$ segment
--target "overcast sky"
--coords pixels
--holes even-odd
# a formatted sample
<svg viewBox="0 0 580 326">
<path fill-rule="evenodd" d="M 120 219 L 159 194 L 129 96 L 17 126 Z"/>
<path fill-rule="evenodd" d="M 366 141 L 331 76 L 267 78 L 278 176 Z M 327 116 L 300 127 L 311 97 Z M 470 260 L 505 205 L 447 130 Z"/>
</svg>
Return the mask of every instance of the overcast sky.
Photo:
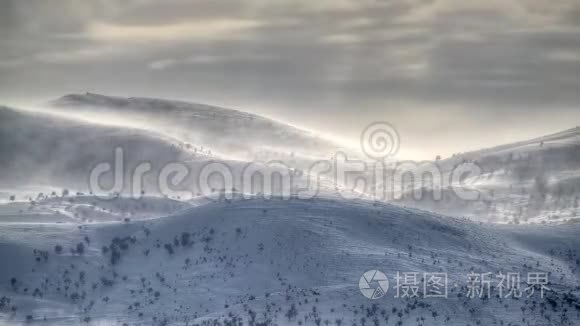
<svg viewBox="0 0 580 326">
<path fill-rule="evenodd" d="M 0 103 L 15 105 L 43 102 L 68 93 L 91 92 L 115 95 L 173 98 L 226 106 L 265 115 L 356 142 L 362 127 L 374 121 L 389 121 L 400 130 L 402 157 L 432 159 L 436 154 L 449 155 L 453 153 L 523 139 L 580 125 L 580 0 L 358 0 L 295 0 L 195 1 L 173 0 L 96 0 L 92 1 L 0 0 Z"/>
</svg>

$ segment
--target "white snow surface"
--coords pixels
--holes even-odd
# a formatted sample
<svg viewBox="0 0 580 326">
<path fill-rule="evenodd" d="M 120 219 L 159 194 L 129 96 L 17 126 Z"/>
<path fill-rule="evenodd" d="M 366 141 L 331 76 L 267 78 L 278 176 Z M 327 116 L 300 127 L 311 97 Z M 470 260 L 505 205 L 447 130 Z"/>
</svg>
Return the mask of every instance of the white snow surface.
<svg viewBox="0 0 580 326">
<path fill-rule="evenodd" d="M 306 200 L 259 199 L 220 201 L 193 204 L 189 207 L 172 208 L 170 214 L 127 221 L 114 221 L 108 217 L 88 223 L 78 219 L 56 222 L 41 214 L 17 223 L 13 215 L 19 215 L 12 206 L 1 206 L 0 227 L 0 296 L 10 300 L 0 308 L 0 325 L 191 325 L 198 324 L 291 325 L 319 323 L 361 325 L 377 322 L 381 325 L 528 325 L 579 325 L 579 274 L 580 225 L 534 226 L 483 225 L 465 220 L 375 202 L 328 197 Z M 550 289 L 544 298 L 499 299 L 493 294 L 490 299 L 466 298 L 467 274 L 471 272 L 520 272 L 524 283 L 527 272 L 550 272 Z M 449 298 L 395 298 L 395 277 L 397 272 L 448 272 Z M 373 269 L 382 270 L 389 278 L 392 287 L 382 299 L 369 301 L 358 290 L 358 280 L 364 272 Z M 140 206 L 134 199 L 117 198 L 117 204 L 110 205 L 113 215 L 123 206 Z M 163 207 L 162 200 L 145 197 L 138 200 L 153 207 Z M 36 205 L 57 205 L 60 199 L 51 198 Z M 296 308 L 296 316 L 286 316 L 293 304 Z M 83 253 L 75 252 L 78 243 L 83 243 Z M 118 260 L 112 259 L 112 252 L 119 252 Z M 62 253 L 54 252 L 57 245 L 62 246 Z M 74 201 L 80 203 L 88 201 L 84 197 Z M 41 251 L 49 253 L 46 260 L 42 257 Z"/>
</svg>

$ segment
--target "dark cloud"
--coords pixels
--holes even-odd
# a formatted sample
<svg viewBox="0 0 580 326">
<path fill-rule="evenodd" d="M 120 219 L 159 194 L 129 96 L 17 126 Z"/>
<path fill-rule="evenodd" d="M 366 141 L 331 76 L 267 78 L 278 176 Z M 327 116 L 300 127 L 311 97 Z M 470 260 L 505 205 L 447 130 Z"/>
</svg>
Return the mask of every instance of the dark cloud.
<svg viewBox="0 0 580 326">
<path fill-rule="evenodd" d="M 0 1 L 0 97 L 8 101 L 41 101 L 71 92 L 90 91 L 124 95 L 169 97 L 234 106 L 286 119 L 331 133 L 336 129 L 353 138 L 361 126 L 373 120 L 389 119 L 408 132 L 409 152 L 420 152 L 425 129 L 431 132 L 444 153 L 466 149 L 469 143 L 448 144 L 467 132 L 486 133 L 480 122 L 486 122 L 503 131 L 482 141 L 482 145 L 503 142 L 514 120 L 523 114 L 534 120 L 520 130 L 521 137 L 559 129 L 580 116 L 576 107 L 580 99 L 580 5 L 576 0 L 549 2 L 539 0 L 483 1 L 434 0 L 362 1 L 331 0 L 313 1 L 154 1 L 150 0 L 118 1 Z"/>
</svg>

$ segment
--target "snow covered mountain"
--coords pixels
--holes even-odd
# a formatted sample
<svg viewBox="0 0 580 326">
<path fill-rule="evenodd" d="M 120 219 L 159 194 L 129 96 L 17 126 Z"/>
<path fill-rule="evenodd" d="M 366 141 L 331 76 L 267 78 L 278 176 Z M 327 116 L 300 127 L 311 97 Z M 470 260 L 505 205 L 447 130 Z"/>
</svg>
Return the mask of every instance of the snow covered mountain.
<svg viewBox="0 0 580 326">
<path fill-rule="evenodd" d="M 481 168 L 482 173 L 476 180 L 472 180 L 472 188 L 480 192 L 480 200 L 468 202 L 456 198 L 452 193 L 444 191 L 443 200 L 435 201 L 427 195 L 421 200 L 405 200 L 406 204 L 447 214 L 472 217 L 481 220 L 504 223 L 547 223 L 577 220 L 580 215 L 580 126 L 562 132 L 529 140 L 477 151 L 457 154 L 450 158 L 435 162 L 444 174 L 448 174 L 458 165 L 464 162 L 472 162 Z"/>
<path fill-rule="evenodd" d="M 140 129 L 98 125 L 36 112 L 27 112 L 0 106 L 0 152 L 4 154 L 0 155 L 0 178 L 3 187 L 12 189 L 21 187 L 34 186 L 59 189 L 68 188 L 86 192 L 91 169 L 101 162 L 114 162 L 115 147 L 124 148 L 124 166 L 126 171 L 130 171 L 138 162 L 150 161 L 153 169 L 158 169 L 169 162 L 191 160 L 196 158 L 201 159 L 203 155 L 186 150 L 179 146 L 179 142 L 166 136 Z M 145 180 L 145 184 L 153 184 L 155 180 Z"/>
<path fill-rule="evenodd" d="M 164 169 L 175 163 L 187 170 L 187 175 L 178 185 L 167 181 L 172 191 L 188 191 L 186 199 L 197 196 L 200 191 L 197 180 L 201 171 L 206 165 L 219 161 L 227 165 L 235 179 L 232 188 L 240 188 L 242 169 L 247 166 L 248 162 L 228 160 L 212 155 L 210 151 L 197 150 L 180 140 L 155 131 L 119 125 L 108 126 L 103 123 L 96 123 L 49 113 L 23 111 L 0 106 L 0 154 L 0 179 L 2 183 L 0 194 L 0 201 L 30 201 L 50 195 L 60 195 L 63 191 L 87 194 L 94 190 L 89 183 L 89 179 L 96 166 L 100 164 L 109 164 L 110 170 L 100 176 L 98 183 L 104 190 L 114 189 L 113 184 L 117 174 L 121 175 L 122 183 L 120 188 L 114 191 L 127 196 L 141 196 L 140 192 L 150 195 L 163 195 L 161 181 Z M 136 180 L 135 171 L 145 163 L 150 169 L 142 176 L 140 189 L 132 189 Z M 224 189 L 223 183 L 215 182 L 216 190 Z M 120 171 L 116 166 L 116 158 L 121 158 Z M 170 180 L 171 172 L 163 180 Z M 252 180 L 257 184 L 261 184 L 260 180 Z M 263 167 L 263 171 L 268 171 L 269 167 Z"/>
<path fill-rule="evenodd" d="M 0 325 L 321 325 L 576 325 L 580 319 L 579 224 L 563 226 L 516 226 L 484 225 L 373 202 L 323 198 L 311 200 L 265 200 L 256 198 L 209 203 L 182 210 L 161 218 L 136 221 L 83 223 L 79 220 L 66 223 L 47 223 L 42 220 L 22 222 L 6 221 L 10 213 L 0 215 L 0 261 L 11 261 L 0 269 Z M 537 293 L 529 298 L 501 298 L 496 291 L 488 297 L 468 297 L 467 275 L 471 272 L 495 273 L 522 272 L 522 290 L 526 285 L 525 275 L 529 272 L 547 272 L 550 280 L 544 298 Z M 396 297 L 396 272 L 418 272 L 420 280 L 425 272 L 448 273 L 449 298 Z M 359 279 L 364 272 L 376 269 L 385 272 L 391 284 L 385 296 L 377 300 L 369 300 L 359 292 Z M 41 200 L 38 205 L 49 205 Z"/>
<path fill-rule="evenodd" d="M 52 111 L 65 112 L 70 115 L 91 115 L 104 119 L 121 120 L 131 124 L 141 125 L 150 130 L 169 135 L 189 144 L 194 148 L 201 151 L 208 151 L 223 158 L 246 160 L 262 159 L 266 160 L 279 159 L 287 159 L 299 157 L 327 158 L 342 145 L 307 131 L 270 119 L 250 113 L 207 105 L 177 101 L 136 97 L 126 98 L 87 93 L 66 95 L 50 103 Z"/>
<path fill-rule="evenodd" d="M 67 95 L 51 103 L 47 113 L 43 115 L 33 115 L 7 109 L 0 113 L 6 115 L 1 132 L 5 141 L 1 145 L 3 152 L 26 153 L 21 159 L 18 155 L 4 156 L 2 164 L 9 167 L 0 178 L 8 183 L 26 187 L 40 183 L 58 188 L 69 187 L 84 190 L 89 169 L 102 160 L 110 160 L 115 147 L 129 148 L 129 162 L 153 161 L 156 168 L 173 161 L 186 162 L 192 173 L 186 184 L 195 185 L 195 177 L 201 166 L 213 160 L 227 163 L 238 177 L 249 162 L 280 161 L 301 174 L 321 159 L 332 159 L 337 150 L 346 150 L 350 159 L 356 158 L 356 151 L 346 149 L 334 142 L 297 128 L 250 113 L 198 104 L 146 98 L 121 98 L 88 93 Z M 399 202 L 404 205 L 434 211 L 439 213 L 497 223 L 559 223 L 576 219 L 580 211 L 580 128 L 576 128 L 544 137 L 456 155 L 435 162 L 445 180 L 460 163 L 472 162 L 481 168 L 482 174 L 476 179 L 470 180 L 470 186 L 481 194 L 478 200 L 468 201 L 460 199 L 443 184 L 443 200 L 434 200 L 428 187 L 421 183 L 403 187 L 408 194 Z M 323 180 L 323 188 L 329 190 L 352 191 L 329 176 Z M 425 195 L 418 199 L 410 196 L 417 187 L 425 189 Z M 150 192 L 156 193 L 156 181 L 150 178 L 146 182 Z M 51 167 L 45 169 L 36 167 L 39 160 Z M 373 176 L 360 174 L 372 183 Z M 240 189 L 240 182 L 236 182 L 232 188 Z M 3 191 L 6 197 L 15 189 Z M 194 195 L 200 189 L 191 189 Z"/>
<path fill-rule="evenodd" d="M 40 176 L 41 183 L 57 187 L 80 187 L 79 182 L 86 184 L 87 168 L 110 157 L 115 147 L 129 148 L 134 153 L 148 153 L 139 158 L 152 160 L 159 166 L 172 161 L 186 162 L 193 173 L 210 160 L 218 160 L 232 166 L 237 177 L 248 162 L 280 161 L 299 172 L 306 171 L 320 159 L 329 159 L 338 150 L 347 151 L 350 159 L 356 158 L 356 151 L 343 148 L 339 144 L 291 126 L 259 116 L 239 111 L 198 104 L 146 98 L 121 98 L 88 93 L 67 95 L 50 103 L 49 114 L 31 119 L 45 119 L 17 127 L 26 114 L 13 112 L 5 120 L 4 139 L 11 139 L 7 135 L 20 133 L 9 130 L 9 126 L 34 134 L 46 128 L 52 128 L 51 133 L 59 136 L 41 136 L 47 143 L 50 138 L 57 150 L 44 152 L 33 149 L 24 151 L 35 159 L 4 158 L 12 162 L 2 178 L 15 184 L 17 179 L 21 186 L 29 186 L 26 180 L 50 170 L 50 176 Z M 433 200 L 428 187 L 421 183 L 405 187 L 407 194 L 400 202 L 404 205 L 456 216 L 464 216 L 480 220 L 498 223 L 559 223 L 576 219 L 580 211 L 580 128 L 576 128 L 544 137 L 456 155 L 435 162 L 446 180 L 455 167 L 464 162 L 472 162 L 481 168 L 482 174 L 470 186 L 481 194 L 478 201 L 466 201 L 460 199 L 444 185 L 442 200 Z M 40 169 L 29 166 L 38 160 L 39 153 L 43 153 L 43 162 L 54 162 L 59 166 L 54 169 Z M 351 191 L 331 178 L 325 178 L 323 187 L 330 190 Z M 417 187 L 425 187 L 426 196 L 417 199 L 410 196 Z M 18 148 L 26 148 L 30 143 L 26 137 L 39 138 L 28 134 L 21 139 Z M 68 162 L 71 145 L 79 155 Z M 146 180 L 153 193 L 156 186 L 153 179 Z M 193 176 L 186 182 L 192 186 L 196 183 Z M 16 146 L 4 143 L 7 152 Z M 363 175 L 372 185 L 373 176 Z M 50 148 L 51 144 L 43 144 L 41 148 Z M 239 181 L 233 188 L 240 188 Z M 133 142 L 142 142 L 134 147 Z M 149 147 L 148 142 L 156 143 Z"/>
<path fill-rule="evenodd" d="M 355 194 L 328 177 L 315 198 L 266 198 L 258 192 L 239 194 L 241 174 L 250 162 L 280 160 L 288 164 L 294 177 L 303 182 L 310 178 L 301 171 L 320 159 L 328 159 L 341 147 L 329 140 L 282 123 L 238 111 L 181 102 L 140 98 L 121 98 L 90 94 L 68 95 L 52 103 L 50 110 L 35 112 L 0 107 L 0 199 L 9 203 L 0 204 L 0 262 L 10 262 L 0 267 L 0 325 L 362 325 L 577 325 L 580 318 L 580 225 L 575 218 L 580 190 L 580 132 L 578 128 L 541 138 L 453 156 L 435 163 L 445 176 L 463 162 L 475 162 L 484 172 L 471 186 L 482 194 L 478 201 L 459 200 L 446 188 L 440 201 L 427 196 L 395 202 L 415 209 L 360 199 L 345 199 L 337 194 Z M 143 162 L 151 163 L 151 172 L 143 177 L 143 190 L 136 199 L 132 190 L 95 195 L 86 186 L 91 171 L 99 162 L 113 162 L 116 148 L 123 148 L 123 182 L 130 185 L 133 170 Z M 535 289 L 525 277 L 538 272 L 549 277 L 545 297 L 508 297 L 496 292 L 469 299 L 468 275 L 489 273 L 495 276 L 518 272 L 522 276 L 504 290 Z M 209 197 L 196 194 L 196 180 L 202 167 L 215 162 L 227 163 L 237 181 L 229 187 L 216 185 Z M 183 163 L 190 175 L 174 188 L 191 190 L 193 198 L 162 195 L 158 178 L 164 166 L 176 162 Z M 362 274 L 375 269 L 386 273 L 391 288 L 380 287 L 379 300 L 369 300 L 360 292 Z M 447 298 L 424 298 L 428 273 L 443 273 L 449 277 Z M 400 297 L 398 272 L 417 276 L 417 297 Z M 471 217 L 477 221 L 422 211 L 416 207 L 450 215 Z M 106 188 L 114 179 L 114 174 L 107 174 L 103 181 Z M 552 225 L 513 225 L 544 221 Z M 259 166 L 261 172 L 272 172 L 268 166 Z"/>
</svg>

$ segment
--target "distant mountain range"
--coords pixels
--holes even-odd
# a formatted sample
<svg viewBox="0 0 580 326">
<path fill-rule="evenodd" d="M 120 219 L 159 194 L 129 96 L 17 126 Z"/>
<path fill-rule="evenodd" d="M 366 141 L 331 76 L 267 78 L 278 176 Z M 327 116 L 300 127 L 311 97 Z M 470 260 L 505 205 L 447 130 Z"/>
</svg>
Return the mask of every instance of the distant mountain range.
<svg viewBox="0 0 580 326">
<path fill-rule="evenodd" d="M 78 189 L 85 192 L 90 170 L 99 162 L 112 162 L 115 148 L 124 148 L 127 173 L 142 161 L 151 162 L 153 171 L 157 171 L 170 162 L 185 162 L 190 170 L 197 171 L 207 162 L 216 161 L 228 162 L 238 176 L 248 162 L 281 161 L 302 174 L 316 161 L 331 159 L 339 149 L 356 158 L 357 149 L 342 147 L 338 142 L 278 121 L 245 112 L 200 104 L 148 98 L 123 98 L 88 93 L 67 95 L 51 102 L 43 112 L 32 112 L 4 107 L 0 109 L 0 180 L 10 188 L 34 185 L 49 185 L 53 187 Z M 441 213 L 501 223 L 548 222 L 574 221 L 579 213 L 580 179 L 580 127 L 538 138 L 460 154 L 434 162 L 446 177 L 462 162 L 473 162 L 481 168 L 483 174 L 475 180 L 470 180 L 470 187 L 480 192 L 479 200 L 467 202 L 458 198 L 444 186 L 442 200 L 433 200 L 429 187 L 420 183 L 402 186 L 406 193 L 398 204 L 430 210 Z M 325 191 L 351 191 L 330 177 L 323 180 Z M 150 176 L 144 179 L 145 187 L 153 193 L 158 185 L 154 177 Z M 425 195 L 418 199 L 410 197 L 417 187 L 425 189 Z M 184 183 L 192 185 L 197 184 L 193 177 Z"/>
</svg>

